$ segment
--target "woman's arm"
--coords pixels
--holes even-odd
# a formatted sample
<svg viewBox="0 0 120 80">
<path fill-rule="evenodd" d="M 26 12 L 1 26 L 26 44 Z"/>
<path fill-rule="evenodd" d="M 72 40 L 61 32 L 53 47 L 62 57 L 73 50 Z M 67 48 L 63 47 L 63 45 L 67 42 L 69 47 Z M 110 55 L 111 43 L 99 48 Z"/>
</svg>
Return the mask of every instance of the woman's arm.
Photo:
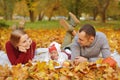
<svg viewBox="0 0 120 80">
<path fill-rule="evenodd" d="M 15 64 L 22 63 L 24 60 L 25 54 L 21 52 L 20 51 L 18 55 L 18 51 L 12 46 L 10 42 L 7 42 L 6 45 L 6 49 L 7 55 L 9 59 L 9 61 L 10 61 L 12 65 L 17 65 Z M 17 58 L 17 56 L 18 56 L 18 57 Z"/>
</svg>

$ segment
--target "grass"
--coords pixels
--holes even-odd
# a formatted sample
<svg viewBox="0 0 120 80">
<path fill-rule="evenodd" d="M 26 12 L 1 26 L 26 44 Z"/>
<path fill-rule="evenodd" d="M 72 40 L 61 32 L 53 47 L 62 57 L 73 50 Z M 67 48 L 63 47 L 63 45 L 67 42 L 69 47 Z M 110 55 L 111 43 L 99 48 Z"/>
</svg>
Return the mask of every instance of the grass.
<svg viewBox="0 0 120 80">
<path fill-rule="evenodd" d="M 26 22 L 25 27 L 25 28 L 30 29 L 50 29 L 63 28 L 59 25 L 59 21 L 37 21 L 35 22 Z M 7 25 L 8 24 L 10 26 L 14 25 L 14 24 L 18 25 L 19 21 L 15 20 L 17 21 L 13 20 L 15 21 L 5 21 Z"/>
<path fill-rule="evenodd" d="M 60 24 L 59 26 L 59 21 L 37 21 L 39 22 L 30 23 L 32 22 L 27 22 L 26 24 L 26 28 L 39 29 L 39 28 L 42 29 L 52 29 L 61 28 Z"/>
<path fill-rule="evenodd" d="M 60 26 L 59 21 L 37 21 L 33 23 L 31 22 L 26 22 L 25 27 L 28 29 L 55 29 L 64 28 Z M 104 29 L 108 28 L 107 29 L 111 28 L 116 29 L 120 29 L 120 21 L 108 21 L 105 23 L 101 23 L 97 21 L 80 21 L 80 24 L 75 28 L 77 29 L 81 26 L 85 24 L 92 24 L 92 25 L 96 27 L 94 28 L 106 28 Z M 17 24 L 17 26 L 19 21 L 5 21 L 7 25 L 8 24 L 10 26 L 14 25 L 12 24 Z"/>
<path fill-rule="evenodd" d="M 108 21 L 105 23 L 101 23 L 97 21 L 82 21 L 81 25 L 82 24 L 83 25 L 87 23 L 92 24 L 94 26 L 96 27 L 94 28 L 120 28 L 120 21 Z"/>
</svg>

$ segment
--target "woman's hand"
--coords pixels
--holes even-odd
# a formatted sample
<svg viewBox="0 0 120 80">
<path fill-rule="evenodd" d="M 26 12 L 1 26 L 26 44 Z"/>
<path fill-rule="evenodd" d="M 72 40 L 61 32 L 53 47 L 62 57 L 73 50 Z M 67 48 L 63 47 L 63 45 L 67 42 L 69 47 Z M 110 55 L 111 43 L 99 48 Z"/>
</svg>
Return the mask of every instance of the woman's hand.
<svg viewBox="0 0 120 80">
<path fill-rule="evenodd" d="M 26 53 L 27 51 L 27 49 L 26 48 L 22 46 L 18 46 L 19 51 Z"/>
</svg>

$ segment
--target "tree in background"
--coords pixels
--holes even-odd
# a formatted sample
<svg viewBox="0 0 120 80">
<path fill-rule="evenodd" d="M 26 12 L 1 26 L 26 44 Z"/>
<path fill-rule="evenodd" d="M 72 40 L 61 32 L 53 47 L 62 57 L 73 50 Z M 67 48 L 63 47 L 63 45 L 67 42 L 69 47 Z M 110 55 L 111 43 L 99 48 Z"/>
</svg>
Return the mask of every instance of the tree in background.
<svg viewBox="0 0 120 80">
<path fill-rule="evenodd" d="M 83 11 L 91 16 L 93 16 L 93 20 L 96 21 L 96 18 L 99 12 L 98 8 L 96 4 L 97 0 L 92 1 L 94 0 L 85 0 L 84 5 L 85 3 L 85 7 Z"/>
<path fill-rule="evenodd" d="M 35 12 L 36 8 L 38 5 L 39 0 L 25 0 L 28 8 L 30 18 L 31 22 L 34 22 L 35 20 Z"/>
<path fill-rule="evenodd" d="M 35 0 L 37 1 L 31 0 L 20 0 L 16 3 L 16 7 L 14 11 L 15 14 L 22 15 L 25 17 L 26 15 L 27 17 L 29 12 L 29 15 L 31 22 L 35 22 L 34 21 L 36 18 L 36 16 L 38 20 L 41 21 L 43 19 L 44 15 L 48 17 L 50 21 L 51 19 L 51 17 L 54 16 L 65 15 L 67 11 L 65 7 L 63 7 L 63 6 L 60 1 L 61 0 L 50 0 L 52 1 L 46 0 Z"/>
<path fill-rule="evenodd" d="M 115 13 L 114 12 L 113 10 L 117 9 L 118 5 L 119 4 L 115 3 L 119 1 L 115 0 L 117 1 L 111 0 L 86 0 L 85 4 L 86 2 L 85 10 L 84 8 L 85 11 L 83 12 L 86 12 L 93 16 L 93 20 L 96 20 L 96 17 L 99 15 L 101 18 L 101 22 L 105 23 L 106 19 L 108 16 L 108 15 L 112 15 L 110 14 L 112 13 L 117 14 Z M 119 12 L 118 9 L 117 12 Z"/>
<path fill-rule="evenodd" d="M 120 2 L 120 0 L 118 3 L 118 8 L 120 12 Z M 120 13 L 119 14 L 119 21 L 120 19 Z"/>
<path fill-rule="evenodd" d="M 3 14 L 5 20 L 12 20 L 13 13 L 16 1 L 17 0 L 0 0 L 0 5 L 2 11 L 3 11 L 2 15 Z"/>
<path fill-rule="evenodd" d="M 106 12 L 110 3 L 110 0 L 98 0 L 98 4 L 97 4 L 99 8 L 99 12 L 102 19 L 102 22 L 105 23 L 106 19 Z"/>
<path fill-rule="evenodd" d="M 71 0 L 73 1 L 69 0 L 63 0 L 62 2 L 64 6 L 65 4 L 66 9 L 71 12 L 75 14 L 77 17 L 78 19 L 80 17 L 82 12 L 84 12 L 86 5 L 86 0 Z"/>
<path fill-rule="evenodd" d="M 116 0 L 112 0 L 110 3 L 110 4 L 107 11 L 107 15 L 108 17 L 113 19 L 116 20 L 120 20 L 120 1 Z"/>
<path fill-rule="evenodd" d="M 57 16 L 68 16 L 68 12 L 72 12 L 73 13 L 79 18 L 83 12 L 84 13 L 89 14 L 91 16 L 93 16 L 93 19 L 96 20 L 96 17 L 99 16 L 101 17 L 101 21 L 104 22 L 107 20 L 105 19 L 109 17 L 116 18 L 116 21 L 118 17 L 119 19 L 120 11 L 120 7 L 119 9 L 120 3 L 120 1 L 118 0 L 0 0 L 0 15 L 4 16 L 5 19 L 8 20 L 12 19 L 13 14 L 15 14 L 26 17 L 27 16 L 31 17 L 30 18 L 30 21 L 33 22 L 34 22 L 37 16 L 38 20 L 42 20 L 44 16 L 47 16 L 50 21 L 52 17 Z M 113 11 L 114 10 L 116 11 Z"/>
<path fill-rule="evenodd" d="M 41 21 L 43 19 L 45 11 L 44 11 L 46 7 L 45 8 L 46 4 L 46 0 L 39 0 L 38 4 L 39 4 L 37 7 L 37 11 L 36 9 L 38 16 L 38 21 Z"/>
<path fill-rule="evenodd" d="M 50 21 L 51 19 L 51 17 L 54 16 L 59 15 L 63 15 L 67 12 L 65 7 L 62 5 L 61 0 L 46 0 L 46 4 L 45 8 L 46 6 L 45 10 L 45 14 L 49 19 Z"/>
<path fill-rule="evenodd" d="M 4 16 L 4 12 L 3 14 L 5 6 L 4 5 L 4 0 L 0 0 L 0 16 Z"/>
<path fill-rule="evenodd" d="M 21 16 L 23 16 L 25 18 L 27 16 L 29 16 L 28 8 L 26 4 L 25 0 L 20 0 L 16 2 L 14 10 L 14 14 Z"/>
</svg>

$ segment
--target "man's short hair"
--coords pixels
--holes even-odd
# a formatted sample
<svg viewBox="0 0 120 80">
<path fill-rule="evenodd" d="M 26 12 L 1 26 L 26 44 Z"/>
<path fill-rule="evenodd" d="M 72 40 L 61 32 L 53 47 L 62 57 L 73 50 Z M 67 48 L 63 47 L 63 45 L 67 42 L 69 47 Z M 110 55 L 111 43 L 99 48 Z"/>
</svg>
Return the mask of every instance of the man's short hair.
<svg viewBox="0 0 120 80">
<path fill-rule="evenodd" d="M 94 36 L 95 37 L 96 36 L 96 32 L 94 27 L 93 26 L 89 24 L 86 24 L 84 25 L 80 28 L 79 33 L 83 31 L 88 35 L 90 36 Z"/>
</svg>

